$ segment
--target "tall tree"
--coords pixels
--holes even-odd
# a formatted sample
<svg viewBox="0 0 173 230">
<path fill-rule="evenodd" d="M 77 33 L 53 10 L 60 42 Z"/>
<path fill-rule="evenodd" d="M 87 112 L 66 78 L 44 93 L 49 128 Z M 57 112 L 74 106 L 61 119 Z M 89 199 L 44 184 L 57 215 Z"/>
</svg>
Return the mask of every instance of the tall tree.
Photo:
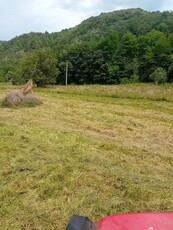
<svg viewBox="0 0 173 230">
<path fill-rule="evenodd" d="M 38 87 L 44 86 L 48 84 L 53 84 L 56 82 L 56 78 L 58 74 L 58 70 L 56 66 L 57 65 L 57 61 L 52 50 L 48 48 L 46 49 L 39 50 L 29 54 L 29 55 L 21 60 L 20 67 L 17 69 L 16 74 L 19 78 L 25 79 L 25 81 L 26 81 L 31 78 L 32 78 L 35 83 Z"/>
</svg>

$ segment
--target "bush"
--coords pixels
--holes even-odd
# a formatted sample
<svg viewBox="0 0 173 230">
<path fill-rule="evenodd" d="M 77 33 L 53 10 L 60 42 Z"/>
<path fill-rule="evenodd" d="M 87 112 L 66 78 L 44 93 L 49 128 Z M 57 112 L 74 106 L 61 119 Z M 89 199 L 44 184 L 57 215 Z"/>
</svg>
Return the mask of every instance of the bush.
<svg viewBox="0 0 173 230">
<path fill-rule="evenodd" d="M 16 71 L 14 75 L 13 84 L 22 84 L 32 78 L 34 82 L 38 87 L 42 87 L 47 85 L 50 84 L 55 84 L 56 82 L 56 78 L 58 74 L 58 70 L 56 66 L 57 62 L 56 58 L 54 55 L 53 51 L 49 48 L 46 49 L 38 50 L 29 54 L 20 61 L 20 64 Z"/>
<path fill-rule="evenodd" d="M 156 69 L 155 70 L 150 76 L 150 78 L 155 84 L 159 84 L 164 83 L 167 81 L 167 74 L 165 70 L 162 68 L 160 67 Z"/>
</svg>

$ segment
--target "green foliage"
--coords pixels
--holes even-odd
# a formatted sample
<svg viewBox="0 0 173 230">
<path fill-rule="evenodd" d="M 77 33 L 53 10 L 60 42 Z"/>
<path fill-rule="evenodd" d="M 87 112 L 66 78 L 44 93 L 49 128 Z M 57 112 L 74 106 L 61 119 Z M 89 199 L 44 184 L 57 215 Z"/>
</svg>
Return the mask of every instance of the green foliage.
<svg viewBox="0 0 173 230">
<path fill-rule="evenodd" d="M 162 68 L 160 67 L 156 69 L 155 70 L 150 76 L 150 78 L 155 84 L 159 84 L 164 83 L 167 81 L 167 74 L 165 70 Z"/>
<path fill-rule="evenodd" d="M 106 35 L 113 31 L 117 31 L 121 36 L 128 31 L 137 36 L 144 35 L 149 32 L 153 29 L 160 31 L 167 34 L 173 33 L 172 21 L 173 21 L 173 12 L 147 12 L 140 9 L 130 9 L 128 10 L 120 10 L 108 13 L 102 13 L 101 15 L 87 19 L 77 26 L 73 28 L 63 30 L 60 32 L 52 33 L 50 34 L 46 32 L 44 33 L 34 33 L 24 34 L 20 36 L 15 38 L 8 42 L 4 42 L 0 43 L 0 52 L 10 53 L 21 52 L 21 51 L 28 52 L 35 50 L 44 48 L 49 47 L 53 48 L 58 53 L 62 49 L 67 46 L 73 44 L 78 44 L 82 42 L 94 41 L 98 41 Z"/>
<path fill-rule="evenodd" d="M 136 35 L 144 35 L 149 32 L 153 29 L 166 33 L 172 33 L 173 31 L 172 25 L 173 17 L 173 12 L 148 12 L 141 9 L 129 9 L 127 10 L 121 10 L 108 13 L 103 13 L 98 16 L 89 18 L 89 19 L 82 22 L 81 24 L 70 30 L 68 30 L 69 36 L 72 42 L 87 41 L 93 40 L 98 41 L 106 35 L 115 30 L 122 35 L 128 31 Z"/>
<path fill-rule="evenodd" d="M 0 79 L 2 79 L 1 81 L 7 82 L 11 81 L 14 75 L 15 69 L 16 71 L 18 61 L 17 58 L 13 57 L 9 58 L 10 57 L 0 60 Z"/>
<path fill-rule="evenodd" d="M 110 33 L 98 42 L 97 48 L 103 52 L 105 58 L 111 60 L 114 55 L 118 52 L 120 44 L 119 39 L 119 34 L 115 31 L 113 31 Z"/>
<path fill-rule="evenodd" d="M 21 60 L 20 67 L 17 69 L 16 74 L 15 80 L 18 81 L 18 79 L 23 79 L 26 81 L 32 78 L 36 85 L 40 87 L 40 86 L 44 86 L 48 84 L 54 84 L 58 73 L 58 69 L 56 67 L 57 61 L 52 50 L 49 48 L 45 49 L 44 49 L 36 51 L 31 53 L 26 57 Z"/>
<path fill-rule="evenodd" d="M 34 33 L 24 34 L 9 41 L 0 43 L 0 81 L 9 81 L 12 79 L 14 84 L 23 84 L 28 78 L 33 77 L 35 82 L 38 86 L 55 83 L 60 84 L 65 84 L 65 68 L 67 60 L 69 64 L 68 75 L 68 84 L 118 84 L 124 82 L 151 82 L 150 75 L 159 67 L 163 68 L 168 74 L 168 81 L 173 81 L 172 72 L 173 32 L 172 22 L 173 16 L 173 12 L 147 12 L 140 9 L 132 9 L 128 10 L 122 10 L 109 13 L 103 13 L 96 17 L 92 17 L 84 21 L 79 25 L 73 28 L 63 30 L 57 33 Z M 60 71 L 59 75 L 55 65 Z M 53 50 L 51 52 L 47 46 Z"/>
<path fill-rule="evenodd" d="M 169 82 L 173 82 L 173 63 L 171 63 L 170 67 L 169 65 L 168 74 L 168 78 Z"/>
<path fill-rule="evenodd" d="M 108 84 L 129 83 L 141 81 L 144 82 L 151 82 L 150 74 L 154 72 L 154 70 L 160 67 L 167 71 L 171 69 L 171 57 L 170 53 L 172 48 L 170 41 L 170 36 L 169 38 L 161 32 L 154 30 L 144 35 L 138 37 L 129 32 L 124 34 L 121 40 L 119 38 L 120 36 L 114 31 L 109 34 L 97 43 L 84 43 L 72 46 L 65 52 L 60 53 L 59 58 L 59 63 L 58 65 L 61 72 L 57 80 L 57 83 L 65 83 L 65 66 L 66 60 L 69 60 L 72 66 L 69 70 L 69 83 L 82 84 L 86 83 L 87 84 Z"/>
<path fill-rule="evenodd" d="M 3 76 L 1 72 L 0 74 L 0 82 L 5 82 L 5 78 Z"/>
<path fill-rule="evenodd" d="M 58 58 L 59 61 L 58 66 L 60 73 L 57 79 L 57 83 L 62 84 L 66 83 L 65 82 L 65 64 L 68 59 L 69 64 L 68 75 L 68 84 L 87 84 L 98 83 L 103 84 L 107 82 L 107 70 L 106 61 L 102 52 L 101 51 L 96 49 L 95 45 L 90 43 L 91 44 L 81 44 L 72 46 L 68 51 L 61 54 Z"/>
<path fill-rule="evenodd" d="M 117 79 L 119 71 L 119 67 L 120 66 L 116 65 L 111 66 L 111 64 L 108 68 L 108 72 L 110 77 L 110 79 L 108 83 L 111 84 L 117 84 L 118 83 L 118 79 Z"/>
</svg>

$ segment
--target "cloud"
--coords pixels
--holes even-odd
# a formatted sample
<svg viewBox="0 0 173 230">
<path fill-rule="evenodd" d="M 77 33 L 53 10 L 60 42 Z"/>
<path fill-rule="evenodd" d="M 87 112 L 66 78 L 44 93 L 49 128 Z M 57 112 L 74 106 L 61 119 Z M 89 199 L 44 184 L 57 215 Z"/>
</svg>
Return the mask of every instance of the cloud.
<svg viewBox="0 0 173 230">
<path fill-rule="evenodd" d="M 69 8 L 63 7 L 60 1 L 48 0 L 50 1 L 44 0 L 7 0 L 9 1 L 0 0 L 0 27 L 1 35 L 0 40 L 5 40 L 14 37 L 23 33 L 27 33 L 32 31 L 39 32 L 49 31 L 50 32 L 54 31 L 58 31 L 65 28 L 73 26 L 81 22 L 85 17 L 85 15 L 82 11 L 75 14 L 75 12 Z"/>
<path fill-rule="evenodd" d="M 88 18 L 88 17 L 97 15 L 103 12 L 107 12 L 116 10 L 120 9 L 135 8 L 141 8 L 145 10 L 155 11 L 158 10 L 168 10 L 173 9 L 173 0 L 144 0 L 102 0 L 0 0 L 0 29 L 1 33 L 0 40 L 7 40 L 24 33 L 35 32 L 54 32 L 59 31 L 66 28 L 72 27 L 82 22 L 83 20 Z"/>
<path fill-rule="evenodd" d="M 164 5 L 165 6 L 166 6 L 165 8 L 169 9 L 170 3 L 171 1 L 173 4 L 173 0 L 159 0 L 161 1 L 155 0 L 135 0 L 110 0 L 108 1 L 100 0 L 97 5 L 97 8 L 100 12 L 102 10 L 106 11 L 110 11 L 114 9 L 116 10 L 119 9 L 136 8 L 142 8 L 142 9 L 151 11 L 162 10 Z"/>
</svg>

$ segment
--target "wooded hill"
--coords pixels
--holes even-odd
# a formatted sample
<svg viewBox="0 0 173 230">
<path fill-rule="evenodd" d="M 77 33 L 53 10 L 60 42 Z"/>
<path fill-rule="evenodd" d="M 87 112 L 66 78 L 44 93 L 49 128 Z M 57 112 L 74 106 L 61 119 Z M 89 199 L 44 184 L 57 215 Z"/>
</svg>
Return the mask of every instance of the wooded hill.
<svg viewBox="0 0 173 230">
<path fill-rule="evenodd" d="M 164 12 L 147 12 L 140 9 L 131 9 L 127 10 L 122 10 L 109 13 L 103 13 L 96 17 L 92 17 L 73 28 L 63 30 L 59 32 L 49 34 L 48 32 L 42 33 L 34 33 L 24 34 L 9 41 L 0 43 L 0 81 L 7 81 L 11 78 L 14 83 L 23 83 L 30 76 L 41 82 L 40 85 L 52 83 L 64 83 L 65 69 L 65 64 L 68 59 L 69 65 L 69 83 L 82 84 L 86 83 L 91 84 L 95 83 L 106 84 L 114 84 L 126 82 L 143 81 L 147 82 L 150 81 L 161 82 L 173 80 L 172 71 L 173 73 L 173 13 L 168 11 Z M 56 64 L 56 71 L 51 71 L 51 75 L 45 79 L 49 72 L 49 65 L 50 59 L 41 64 L 41 55 L 46 56 L 46 52 L 49 53 L 48 57 L 52 60 L 51 65 Z M 26 64 L 30 63 L 30 68 L 26 68 Z M 158 81 L 157 76 L 160 76 Z"/>
</svg>

